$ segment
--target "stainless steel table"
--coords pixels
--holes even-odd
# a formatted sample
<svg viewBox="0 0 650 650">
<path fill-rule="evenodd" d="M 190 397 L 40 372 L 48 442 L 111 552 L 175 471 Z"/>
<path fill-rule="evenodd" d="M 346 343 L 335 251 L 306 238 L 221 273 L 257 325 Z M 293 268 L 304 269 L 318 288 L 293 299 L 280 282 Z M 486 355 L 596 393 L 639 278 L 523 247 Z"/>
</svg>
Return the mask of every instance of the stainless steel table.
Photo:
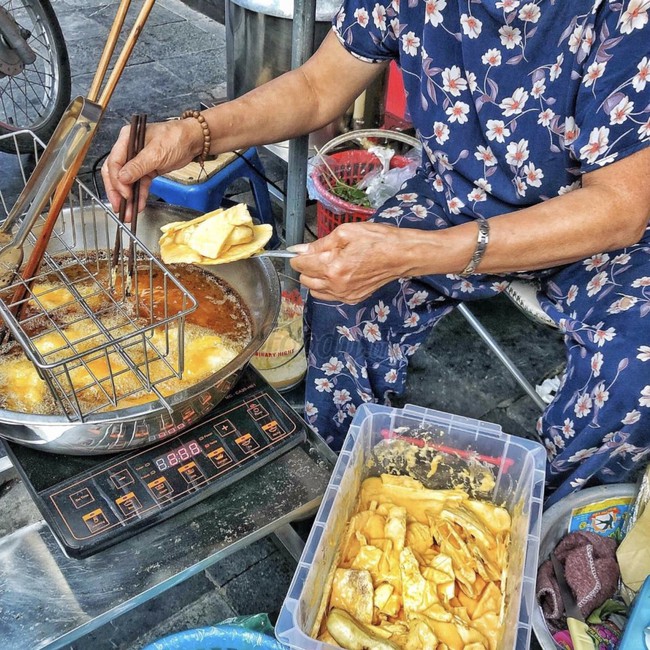
<svg viewBox="0 0 650 650">
<path fill-rule="evenodd" d="M 300 549 L 289 522 L 312 515 L 317 509 L 335 463 L 335 456 L 320 438 L 310 433 L 307 441 L 231 486 L 191 508 L 120 544 L 84 560 L 69 559 L 61 550 L 46 524 L 42 521 L 23 484 L 19 480 L 5 486 L 0 501 L 0 638 L 3 648 L 42 649 L 54 650 L 69 644 L 127 611 L 181 582 L 256 540 L 273 533 L 296 555 Z"/>
</svg>

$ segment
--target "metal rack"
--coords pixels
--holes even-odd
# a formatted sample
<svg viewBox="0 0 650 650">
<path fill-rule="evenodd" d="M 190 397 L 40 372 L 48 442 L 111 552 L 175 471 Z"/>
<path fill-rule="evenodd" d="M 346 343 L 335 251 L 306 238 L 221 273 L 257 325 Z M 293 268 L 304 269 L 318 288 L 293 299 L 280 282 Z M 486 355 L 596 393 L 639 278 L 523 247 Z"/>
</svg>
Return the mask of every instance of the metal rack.
<svg viewBox="0 0 650 650">
<path fill-rule="evenodd" d="M 195 299 L 155 256 L 83 183 L 76 179 L 58 220 L 40 269 L 32 278 L 19 278 L 0 293 L 0 315 L 15 342 L 4 345 L 8 354 L 17 343 L 45 381 L 56 403 L 69 420 L 84 420 L 91 414 L 114 409 L 121 400 L 149 391 L 171 412 L 170 407 L 160 389 L 160 384 L 183 374 L 184 331 L 185 317 L 197 307 Z M 13 187 L 0 187 L 0 217 L 7 217 L 13 193 L 21 190 L 29 177 L 29 167 L 43 152 L 45 145 L 33 135 L 29 146 L 21 144 L 15 133 L 0 138 L 13 140 L 18 171 L 13 177 Z M 118 260 L 116 272 L 110 273 L 111 253 L 116 236 L 121 237 L 123 252 L 133 246 L 137 268 L 132 280 L 131 297 L 125 298 L 123 288 L 127 282 L 127 261 L 124 255 Z M 28 288 L 19 319 L 15 315 L 17 305 L 10 302 L 13 292 L 21 285 Z M 25 245 L 32 246 L 45 219 L 41 216 Z M 170 308 L 172 294 L 176 307 Z"/>
</svg>

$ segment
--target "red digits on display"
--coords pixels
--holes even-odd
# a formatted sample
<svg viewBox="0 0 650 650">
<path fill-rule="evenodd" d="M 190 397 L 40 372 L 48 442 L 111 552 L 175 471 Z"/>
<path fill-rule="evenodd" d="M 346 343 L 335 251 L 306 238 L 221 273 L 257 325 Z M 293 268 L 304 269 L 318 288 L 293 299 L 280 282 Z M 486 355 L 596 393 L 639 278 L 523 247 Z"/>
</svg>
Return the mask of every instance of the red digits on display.
<svg viewBox="0 0 650 650">
<path fill-rule="evenodd" d="M 170 467 L 172 467 L 178 464 L 179 463 L 179 459 L 176 453 L 174 452 L 170 452 L 167 456 Z"/>
<path fill-rule="evenodd" d="M 182 461 L 188 460 L 190 457 L 190 455 L 188 451 L 185 447 L 180 447 L 178 450 L 178 455 Z"/>
<path fill-rule="evenodd" d="M 192 456 L 195 456 L 201 453 L 201 450 L 199 444 L 194 441 L 193 441 L 189 443 L 188 448 Z"/>
</svg>

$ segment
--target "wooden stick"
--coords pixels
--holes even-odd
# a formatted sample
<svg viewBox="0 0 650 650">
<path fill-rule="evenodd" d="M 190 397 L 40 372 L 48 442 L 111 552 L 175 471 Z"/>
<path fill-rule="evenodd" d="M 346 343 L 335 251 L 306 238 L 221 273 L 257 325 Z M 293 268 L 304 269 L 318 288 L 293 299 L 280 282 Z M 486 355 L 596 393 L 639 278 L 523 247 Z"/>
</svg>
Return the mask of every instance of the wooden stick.
<svg viewBox="0 0 650 650">
<path fill-rule="evenodd" d="M 130 243 L 127 255 L 127 277 L 132 281 L 134 277 L 135 255 L 135 245 L 134 238 L 136 233 L 140 192 L 140 178 L 134 184 L 132 193 L 131 210 L 131 232 L 134 237 L 130 239 Z M 139 116 L 137 139 L 135 147 L 135 156 L 144 148 L 147 117 L 145 113 Z M 130 281 L 128 285 L 130 288 Z"/>
<path fill-rule="evenodd" d="M 9 309 L 19 321 L 25 303 L 24 299 L 34 279 L 34 275 L 40 266 L 56 223 L 78 172 L 92 142 L 92 133 L 84 146 L 70 163 L 70 167 L 57 187 L 51 202 L 47 218 L 33 250 L 27 262 L 22 271 L 21 276 L 24 282 L 17 286 Z M 100 96 L 98 102 L 103 112 L 110 99 L 154 4 L 155 0 L 145 0 L 107 82 L 106 86 Z M 94 77 L 100 81 L 104 78 L 100 67 Z M 112 41 L 114 36 L 109 36 L 108 42 Z M 93 89 L 95 85 L 95 78 L 92 83 Z"/>
<path fill-rule="evenodd" d="M 98 95 L 112 57 L 129 8 L 131 0 L 121 0 L 107 40 L 101 55 L 96 72 L 89 90 L 87 97 L 90 101 L 97 102 Z"/>
<path fill-rule="evenodd" d="M 131 118 L 126 160 L 127 162 L 134 157 L 138 136 L 138 131 L 137 131 L 139 116 L 134 113 Z M 111 270 L 116 269 L 121 248 L 122 236 L 121 230 L 118 226 L 116 233 L 115 241 L 111 261 Z M 124 223 L 128 204 L 126 199 L 122 196 L 119 207 L 118 216 L 120 223 Z"/>
<path fill-rule="evenodd" d="M 107 105 L 119 80 L 129 58 L 153 6 L 156 0 L 146 0 L 143 5 L 127 38 L 124 46 L 106 83 L 106 85 L 99 98 L 98 102 L 103 108 Z"/>
</svg>

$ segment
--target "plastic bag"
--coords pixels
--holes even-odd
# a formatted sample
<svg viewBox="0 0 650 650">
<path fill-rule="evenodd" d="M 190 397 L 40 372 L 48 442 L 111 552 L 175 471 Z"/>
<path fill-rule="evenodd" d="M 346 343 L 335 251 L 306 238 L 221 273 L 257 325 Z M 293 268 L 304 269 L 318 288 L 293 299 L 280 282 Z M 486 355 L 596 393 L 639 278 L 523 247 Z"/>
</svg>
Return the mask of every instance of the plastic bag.
<svg viewBox="0 0 650 650">
<path fill-rule="evenodd" d="M 261 613 L 259 614 L 234 617 L 226 619 L 220 622 L 219 625 L 234 625 L 242 627 L 274 637 L 274 630 L 267 613 Z"/>
<path fill-rule="evenodd" d="M 369 150 L 380 158 L 382 162 L 382 168 L 369 172 L 361 181 L 357 187 L 365 190 L 372 207 L 378 208 L 395 195 L 407 180 L 414 176 L 421 161 L 421 154 L 417 152 L 411 152 L 403 157 L 409 160 L 405 166 L 396 166 L 390 169 L 389 165 L 394 153 L 391 149 L 390 157 L 375 150 L 382 148 L 373 147 Z"/>
<path fill-rule="evenodd" d="M 142 650 L 246 650 L 250 648 L 257 648 L 261 650 L 288 650 L 287 646 L 275 640 L 273 629 L 266 613 L 257 615 L 232 618 L 215 626 L 186 630 L 169 635 L 146 646 Z"/>
<path fill-rule="evenodd" d="M 390 162 L 395 154 L 394 150 L 389 147 L 376 147 L 368 148 L 367 154 L 373 154 L 381 161 L 381 168 L 374 169 L 366 173 L 364 177 L 355 182 L 349 181 L 350 186 L 363 192 L 362 196 L 366 199 L 365 205 L 346 198 L 344 200 L 364 208 L 378 208 L 398 191 L 405 181 L 412 177 L 421 163 L 421 152 L 413 149 L 399 158 L 408 160 L 406 165 L 389 169 Z M 325 192 L 316 185 L 314 178 L 323 174 L 323 168 L 335 171 L 341 164 L 336 158 L 319 154 L 308 160 L 307 181 L 308 198 L 318 201 L 328 210 L 334 214 L 343 214 L 347 212 L 339 203 L 332 200 L 341 198 L 328 191 Z M 327 178 L 331 178 L 331 174 L 327 174 Z"/>
</svg>

